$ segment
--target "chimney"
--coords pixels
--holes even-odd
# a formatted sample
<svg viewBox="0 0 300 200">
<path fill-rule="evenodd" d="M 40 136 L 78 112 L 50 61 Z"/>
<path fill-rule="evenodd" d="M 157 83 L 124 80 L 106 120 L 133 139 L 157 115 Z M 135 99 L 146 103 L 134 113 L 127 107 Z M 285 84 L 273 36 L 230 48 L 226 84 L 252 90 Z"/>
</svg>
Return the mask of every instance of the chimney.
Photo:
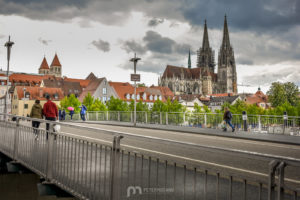
<svg viewBox="0 0 300 200">
<path fill-rule="evenodd" d="M 42 98 L 43 96 L 43 89 L 41 87 L 39 90 L 39 97 Z"/>
</svg>

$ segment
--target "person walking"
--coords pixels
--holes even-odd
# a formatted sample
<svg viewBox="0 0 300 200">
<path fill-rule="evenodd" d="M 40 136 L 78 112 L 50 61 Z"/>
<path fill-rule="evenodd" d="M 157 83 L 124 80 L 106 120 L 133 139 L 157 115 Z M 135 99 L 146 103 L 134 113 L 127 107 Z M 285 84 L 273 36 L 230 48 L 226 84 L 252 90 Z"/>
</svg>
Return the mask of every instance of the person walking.
<svg viewBox="0 0 300 200">
<path fill-rule="evenodd" d="M 64 109 L 63 108 L 62 115 L 62 120 L 65 120 L 65 117 L 66 113 Z"/>
<path fill-rule="evenodd" d="M 233 126 L 231 122 L 232 118 L 232 114 L 227 106 L 226 108 L 225 106 L 225 110 L 223 118 L 225 122 L 225 128 L 222 130 L 226 132 L 227 130 L 226 126 L 227 124 L 232 128 L 232 132 L 236 131 L 235 130 L 235 127 Z"/>
<path fill-rule="evenodd" d="M 82 104 L 80 112 L 81 118 L 84 122 L 85 120 L 86 110 L 87 110 L 86 106 L 85 106 Z"/>
<path fill-rule="evenodd" d="M 33 105 L 30 113 L 30 117 L 33 118 L 42 119 L 43 117 L 43 109 L 41 105 L 40 104 L 40 100 L 35 100 L 35 104 Z M 32 120 L 32 123 L 33 131 L 35 135 L 35 138 L 37 141 L 38 137 L 38 129 L 40 125 L 40 123 L 41 122 Z"/>
<path fill-rule="evenodd" d="M 43 115 L 44 115 L 46 120 L 52 121 L 56 121 L 56 120 L 58 117 L 58 110 L 56 104 L 54 103 L 50 100 L 50 96 L 48 94 L 46 97 L 47 101 L 44 105 L 43 110 Z M 48 141 L 48 132 L 49 134 L 50 125 L 49 123 L 46 123 L 46 138 Z"/>
<path fill-rule="evenodd" d="M 69 114 L 72 121 L 73 113 L 74 115 L 74 110 L 70 110 Z"/>
</svg>

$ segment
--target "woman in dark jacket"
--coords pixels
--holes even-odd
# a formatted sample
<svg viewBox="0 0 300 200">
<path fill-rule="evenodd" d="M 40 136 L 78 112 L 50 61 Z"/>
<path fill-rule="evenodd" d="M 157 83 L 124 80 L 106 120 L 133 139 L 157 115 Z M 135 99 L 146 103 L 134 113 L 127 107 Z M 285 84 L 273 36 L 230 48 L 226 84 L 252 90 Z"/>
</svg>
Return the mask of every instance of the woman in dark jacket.
<svg viewBox="0 0 300 200">
<path fill-rule="evenodd" d="M 43 109 L 41 105 L 40 104 L 40 100 L 36 100 L 34 105 L 33 106 L 31 110 L 30 117 L 33 118 L 42 119 L 43 117 L 42 109 L 43 111 Z M 38 129 L 40 125 L 40 122 L 38 121 L 34 121 L 33 119 L 32 124 L 32 126 L 34 129 L 35 136 L 36 140 L 38 136 L 38 132 L 37 128 Z"/>
</svg>

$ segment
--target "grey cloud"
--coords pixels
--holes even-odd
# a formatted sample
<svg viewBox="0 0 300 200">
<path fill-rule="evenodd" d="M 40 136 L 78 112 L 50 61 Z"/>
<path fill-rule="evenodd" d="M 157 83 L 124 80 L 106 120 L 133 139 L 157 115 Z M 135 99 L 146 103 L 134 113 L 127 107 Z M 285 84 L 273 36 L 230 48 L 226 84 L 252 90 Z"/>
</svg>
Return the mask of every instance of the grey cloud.
<svg viewBox="0 0 300 200">
<path fill-rule="evenodd" d="M 38 40 L 39 42 L 46 46 L 48 46 L 51 41 L 52 43 L 52 40 L 47 40 L 41 38 L 41 36 Z"/>
<path fill-rule="evenodd" d="M 258 73 L 254 75 L 248 76 L 243 77 L 243 83 L 248 84 L 254 86 L 260 85 L 263 86 L 268 86 L 273 82 L 279 81 L 284 82 L 291 81 L 289 82 L 299 83 L 300 71 L 300 69 L 296 66 L 289 66 L 291 67 L 286 67 L 285 69 L 277 71 L 273 70 L 272 72 L 268 71 L 262 72 L 263 73 Z"/>
<path fill-rule="evenodd" d="M 110 43 L 102 40 L 100 39 L 97 41 L 95 41 L 95 40 L 90 43 L 95 46 L 98 50 L 105 52 L 109 52 L 110 50 Z"/>
<path fill-rule="evenodd" d="M 148 25 L 149 27 L 153 27 L 158 26 L 158 25 L 163 23 L 164 21 L 164 19 L 155 18 L 151 18 L 153 19 L 149 20 Z"/>
<path fill-rule="evenodd" d="M 133 40 L 129 41 L 127 41 L 123 42 L 123 43 L 121 48 L 123 49 L 128 53 L 135 53 L 140 54 L 142 55 L 146 53 L 147 49 L 142 45 L 138 43 Z"/>
</svg>

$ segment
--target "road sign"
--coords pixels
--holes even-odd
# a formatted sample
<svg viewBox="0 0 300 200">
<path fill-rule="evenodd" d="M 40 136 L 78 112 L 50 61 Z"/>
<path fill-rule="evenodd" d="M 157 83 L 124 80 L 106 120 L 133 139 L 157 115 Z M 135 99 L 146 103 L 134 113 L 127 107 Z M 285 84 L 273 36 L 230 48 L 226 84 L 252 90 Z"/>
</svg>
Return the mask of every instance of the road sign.
<svg viewBox="0 0 300 200">
<path fill-rule="evenodd" d="M 135 81 L 139 82 L 140 80 L 140 74 L 131 74 L 131 81 Z"/>
</svg>

